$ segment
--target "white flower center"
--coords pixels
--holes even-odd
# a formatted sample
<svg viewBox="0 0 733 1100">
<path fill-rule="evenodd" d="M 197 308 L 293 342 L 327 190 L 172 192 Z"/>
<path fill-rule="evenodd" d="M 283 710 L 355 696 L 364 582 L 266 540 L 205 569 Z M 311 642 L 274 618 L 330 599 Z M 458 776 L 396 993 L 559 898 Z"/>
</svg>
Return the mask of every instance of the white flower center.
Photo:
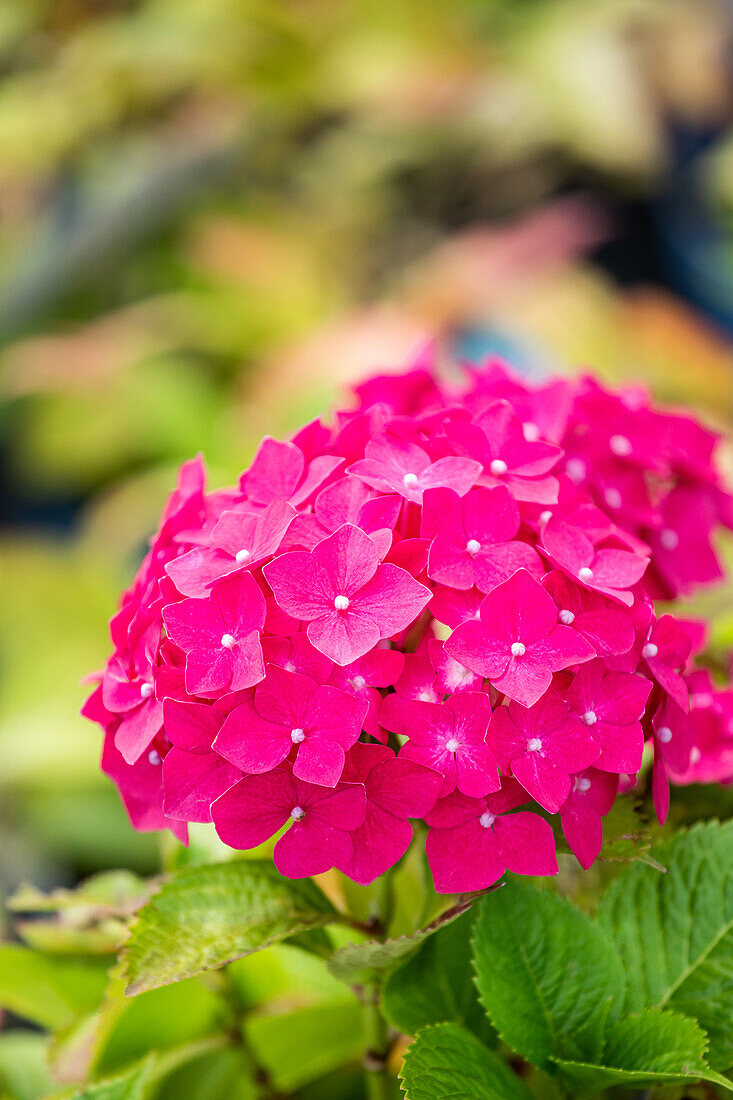
<svg viewBox="0 0 733 1100">
<path fill-rule="evenodd" d="M 604 496 L 606 503 L 610 508 L 615 509 L 621 508 L 623 501 L 621 493 L 617 488 L 609 487 L 604 491 Z"/>
<path fill-rule="evenodd" d="M 583 714 L 582 719 L 584 723 L 588 726 L 594 725 L 597 721 L 597 717 L 596 713 L 592 710 L 588 710 Z"/>
<path fill-rule="evenodd" d="M 575 618 L 575 614 L 571 611 L 567 609 L 562 609 L 559 613 L 558 617 L 561 623 L 565 625 L 570 625 L 574 622 Z"/>
<path fill-rule="evenodd" d="M 418 475 L 412 472 L 407 472 L 403 477 L 403 482 L 405 486 L 410 487 L 415 486 L 418 482 Z"/>
<path fill-rule="evenodd" d="M 610 438 L 609 445 L 612 453 L 618 457 L 625 457 L 631 454 L 632 450 L 632 445 L 630 441 L 627 437 L 620 435 L 614 435 Z"/>
<path fill-rule="evenodd" d="M 701 754 L 700 750 L 697 746 L 693 746 L 690 752 L 690 764 L 696 764 L 700 760 Z"/>
<path fill-rule="evenodd" d="M 578 792 L 585 793 L 590 789 L 591 785 L 591 780 L 586 777 L 582 777 L 576 781 L 575 787 Z"/>
<path fill-rule="evenodd" d="M 672 731 L 670 727 L 666 726 L 662 726 L 657 731 L 657 738 L 661 743 L 666 744 L 670 742 L 672 738 Z"/>
<path fill-rule="evenodd" d="M 304 817 L 305 813 L 304 809 L 298 805 L 297 805 L 292 808 L 290 816 L 295 822 L 299 822 Z"/>
<path fill-rule="evenodd" d="M 481 545 L 479 541 L 475 539 L 470 539 L 466 545 L 466 551 L 472 556 L 476 555 L 481 549 Z"/>
<path fill-rule="evenodd" d="M 523 422 L 523 434 L 526 441 L 530 442 L 534 442 L 538 440 L 540 436 L 540 431 L 538 426 L 534 422 Z"/>
<path fill-rule="evenodd" d="M 339 611 L 346 611 L 350 605 L 350 601 L 348 597 L 344 595 L 337 595 L 334 600 L 334 608 Z"/>
<path fill-rule="evenodd" d="M 445 748 L 449 753 L 454 754 L 458 751 L 460 745 L 459 741 L 454 738 L 450 738 L 445 744 Z"/>
<path fill-rule="evenodd" d="M 435 696 L 434 692 L 425 690 L 419 693 L 416 700 L 421 701 L 430 702 L 435 700 Z"/>
<path fill-rule="evenodd" d="M 573 482 L 578 483 L 582 482 L 585 478 L 586 474 L 586 468 L 585 464 L 581 459 L 571 458 L 566 462 L 566 471 L 567 475 Z"/>
<path fill-rule="evenodd" d="M 153 693 L 154 689 L 151 683 L 143 682 L 140 686 L 140 693 L 141 697 L 145 700 L 151 697 Z"/>
<path fill-rule="evenodd" d="M 158 752 L 154 749 L 149 752 L 148 757 L 149 763 L 154 766 L 160 765 L 162 761 L 160 756 Z"/>
<path fill-rule="evenodd" d="M 544 510 L 539 517 L 541 523 L 546 524 L 552 517 L 553 513 L 549 510 Z"/>
<path fill-rule="evenodd" d="M 679 536 L 674 530 L 667 528 L 661 531 L 660 536 L 660 543 L 665 550 L 672 551 L 676 549 L 679 543 Z"/>
<path fill-rule="evenodd" d="M 358 690 L 363 689 L 366 685 L 366 681 L 364 677 L 360 675 L 357 675 L 351 680 L 352 686 Z"/>
<path fill-rule="evenodd" d="M 487 829 L 491 827 L 494 823 L 495 819 L 495 815 L 491 814 L 489 811 L 485 811 L 481 816 L 479 820 L 482 827 Z"/>
<path fill-rule="evenodd" d="M 645 644 L 642 651 L 642 655 L 646 660 L 655 658 L 659 653 L 658 646 L 654 643 L 650 642 Z"/>
<path fill-rule="evenodd" d="M 511 652 L 512 656 L 516 657 L 520 657 L 524 656 L 526 652 L 526 648 L 524 644 L 520 642 L 514 642 L 511 646 Z"/>
<path fill-rule="evenodd" d="M 526 748 L 528 752 L 532 752 L 532 753 L 540 751 L 542 747 L 542 743 L 541 739 L 535 737 L 528 740 Z"/>
<path fill-rule="evenodd" d="M 300 728 L 295 728 L 291 730 L 291 741 L 295 744 L 299 744 L 304 741 L 305 737 L 304 729 Z"/>
<path fill-rule="evenodd" d="M 228 649 L 232 649 L 236 644 L 236 639 L 229 633 L 222 634 L 221 643 L 222 646 Z"/>
<path fill-rule="evenodd" d="M 593 579 L 593 573 L 592 569 L 586 566 L 587 567 L 581 567 L 578 573 L 579 578 L 587 583 Z"/>
<path fill-rule="evenodd" d="M 236 554 L 235 559 L 238 564 L 243 564 L 249 560 L 252 555 L 250 550 L 244 548 L 239 550 Z"/>
<path fill-rule="evenodd" d="M 490 462 L 490 471 L 493 476 L 498 477 L 504 476 L 507 473 L 508 469 L 507 463 L 501 459 L 495 459 Z"/>
</svg>

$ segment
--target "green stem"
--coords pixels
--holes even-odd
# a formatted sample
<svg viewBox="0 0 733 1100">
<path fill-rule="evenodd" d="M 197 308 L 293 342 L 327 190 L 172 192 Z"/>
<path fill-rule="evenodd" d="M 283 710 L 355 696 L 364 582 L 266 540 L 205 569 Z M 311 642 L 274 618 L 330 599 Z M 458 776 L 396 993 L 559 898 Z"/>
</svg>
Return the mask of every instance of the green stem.
<svg viewBox="0 0 733 1100">
<path fill-rule="evenodd" d="M 380 987 L 375 985 L 365 988 L 363 997 L 365 1052 L 363 1063 L 366 1077 L 366 1089 L 368 1100 L 392 1100 L 394 1093 L 391 1077 L 387 1069 L 387 1060 L 391 1044 L 387 1022 L 382 1014 L 380 1006 Z"/>
</svg>

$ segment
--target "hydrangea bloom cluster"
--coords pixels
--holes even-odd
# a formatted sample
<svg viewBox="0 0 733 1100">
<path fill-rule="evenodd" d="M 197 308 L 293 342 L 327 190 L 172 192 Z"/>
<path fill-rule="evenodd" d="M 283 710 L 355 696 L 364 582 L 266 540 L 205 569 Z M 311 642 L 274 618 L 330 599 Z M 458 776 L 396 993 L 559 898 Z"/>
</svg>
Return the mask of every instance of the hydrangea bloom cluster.
<svg viewBox="0 0 733 1100">
<path fill-rule="evenodd" d="M 640 389 L 611 392 L 590 376 L 530 386 L 497 361 L 466 369 L 459 384 L 442 380 L 421 360 L 404 376 L 376 376 L 356 389 L 355 407 L 309 424 L 287 443 L 266 437 L 235 488 L 207 492 L 201 459 L 185 463 L 147 555 L 111 623 L 113 653 L 83 711 L 104 728 L 103 769 L 115 782 L 137 829 L 169 828 L 184 841 L 188 822 L 211 822 L 224 843 L 247 850 L 277 835 L 273 860 L 284 875 L 298 878 L 335 867 L 365 885 L 398 861 L 411 843 L 414 821 L 424 822 L 429 863 L 439 892 L 484 889 L 504 873 L 554 875 L 559 829 L 584 868 L 590 866 L 602 847 L 602 819 L 640 773 L 646 746 L 657 815 L 665 820 L 670 782 L 726 782 L 733 779 L 733 696 L 692 663 L 705 642 L 702 625 L 655 612 L 655 601 L 669 601 L 722 575 L 711 539 L 719 525 L 733 527 L 733 501 L 720 482 L 713 462 L 717 437 L 688 415 L 656 410 Z"/>
</svg>

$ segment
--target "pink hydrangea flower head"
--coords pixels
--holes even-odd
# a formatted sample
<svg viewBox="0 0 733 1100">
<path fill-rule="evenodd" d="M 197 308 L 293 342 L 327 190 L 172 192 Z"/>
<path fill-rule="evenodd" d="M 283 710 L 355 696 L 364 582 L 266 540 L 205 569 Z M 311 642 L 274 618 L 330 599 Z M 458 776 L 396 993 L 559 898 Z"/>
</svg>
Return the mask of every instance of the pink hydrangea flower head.
<svg viewBox="0 0 733 1100">
<path fill-rule="evenodd" d="M 185 654 L 185 685 L 190 694 L 210 697 L 227 690 L 235 691 L 250 687 L 262 679 L 264 672 L 260 635 L 265 619 L 265 600 L 252 574 L 245 573 L 232 578 L 226 578 L 216 583 L 207 599 L 186 599 L 163 608 L 163 619 L 168 636 Z"/>
<path fill-rule="evenodd" d="M 280 607 L 289 615 L 308 623 L 307 633 L 312 644 L 337 664 L 346 665 L 363 656 L 379 642 L 401 631 L 416 619 L 431 597 L 431 592 L 399 567 L 380 563 L 377 547 L 367 534 L 347 523 L 309 552 L 294 551 L 276 558 L 263 570 Z"/>
<path fill-rule="evenodd" d="M 288 758 L 292 759 L 293 775 L 307 782 L 332 787 L 338 783 L 343 771 L 346 751 L 358 740 L 367 711 L 367 702 L 332 686 L 318 684 L 306 677 L 269 665 L 265 679 L 258 684 L 251 698 L 244 699 L 226 718 L 214 742 L 214 748 L 219 754 L 246 773 L 261 774 L 272 770 Z"/>
<path fill-rule="evenodd" d="M 274 846 L 274 861 L 280 873 L 289 878 L 300 878 L 325 872 L 334 866 L 347 864 L 354 852 L 350 833 L 363 823 L 366 812 L 365 792 L 362 783 L 339 783 L 334 789 L 311 784 L 296 778 L 287 766 L 281 766 L 265 774 L 247 775 L 218 798 L 212 806 L 212 818 L 219 837 L 232 848 L 247 849 L 258 847 L 289 823 L 289 827 Z"/>
<path fill-rule="evenodd" d="M 554 875 L 558 871 L 553 833 L 549 824 L 536 814 L 525 811 L 510 813 L 529 798 L 519 784 L 506 778 L 500 791 L 484 799 L 470 798 L 456 792 L 439 801 L 425 819 L 429 827 L 426 850 L 436 889 L 439 893 L 459 893 L 485 889 L 499 879 L 507 870 L 520 875 Z"/>
<path fill-rule="evenodd" d="M 556 605 L 539 583 L 525 570 L 518 570 L 511 578 L 488 594 L 481 605 L 480 620 L 467 621 L 458 626 L 446 643 L 446 650 L 463 664 L 484 676 L 503 694 L 527 707 L 537 702 L 551 684 L 553 673 L 592 658 L 595 653 L 588 642 L 575 630 L 558 622 Z"/>
</svg>

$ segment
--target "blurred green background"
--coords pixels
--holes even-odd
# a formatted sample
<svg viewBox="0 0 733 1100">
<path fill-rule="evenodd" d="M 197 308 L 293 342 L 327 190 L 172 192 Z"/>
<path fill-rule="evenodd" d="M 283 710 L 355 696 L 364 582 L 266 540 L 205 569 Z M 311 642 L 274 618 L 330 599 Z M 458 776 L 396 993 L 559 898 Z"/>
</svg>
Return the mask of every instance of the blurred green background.
<svg viewBox="0 0 733 1100">
<path fill-rule="evenodd" d="M 203 449 L 214 485 L 229 483 L 247 463 L 260 435 L 285 433 L 340 398 L 347 383 L 371 368 L 397 368 L 428 338 L 437 338 L 444 358 L 500 352 L 527 370 L 573 370 L 591 365 L 609 380 L 643 379 L 660 400 L 690 404 L 721 428 L 733 420 L 733 124 L 730 65 L 733 6 L 720 0 L 257 0 L 0 0 L 0 350 L 2 471 L 0 485 L 0 894 L 27 880 L 48 888 L 112 866 L 150 872 L 158 866 L 158 839 L 131 831 L 110 783 L 98 773 L 99 734 L 76 715 L 85 692 L 80 678 L 107 658 L 106 620 L 134 570 L 180 461 Z M 716 594 L 714 646 L 733 637 L 733 600 Z"/>
</svg>

